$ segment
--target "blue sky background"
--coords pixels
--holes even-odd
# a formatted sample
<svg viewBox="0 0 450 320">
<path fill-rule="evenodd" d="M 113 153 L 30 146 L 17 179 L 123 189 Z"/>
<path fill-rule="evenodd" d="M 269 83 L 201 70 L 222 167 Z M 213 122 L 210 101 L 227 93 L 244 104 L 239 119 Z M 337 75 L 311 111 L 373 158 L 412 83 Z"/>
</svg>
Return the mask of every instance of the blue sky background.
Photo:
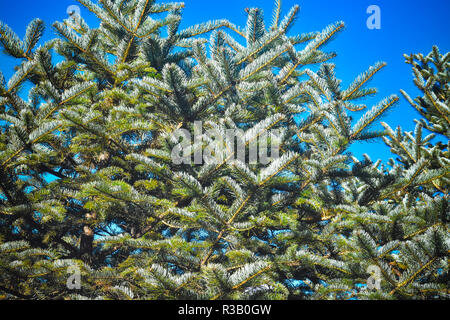
<svg viewBox="0 0 450 320">
<path fill-rule="evenodd" d="M 402 101 L 386 116 L 382 120 L 394 128 L 399 125 L 411 132 L 414 128 L 413 119 L 420 116 L 398 92 L 402 88 L 413 97 L 419 94 L 412 82 L 412 74 L 410 66 L 404 63 L 403 53 L 429 53 L 433 45 L 438 45 L 442 53 L 450 52 L 450 23 L 448 19 L 450 0 L 283 0 L 283 13 L 286 14 L 293 5 L 298 4 L 302 7 L 299 17 L 291 31 L 291 35 L 314 31 L 320 31 L 330 24 L 341 20 L 346 23 L 346 28 L 325 50 L 335 51 L 339 54 L 332 62 L 336 64 L 337 77 L 343 80 L 343 85 L 348 85 L 359 74 L 379 60 L 389 63 L 374 79 L 369 85 L 379 88 L 379 95 L 365 101 L 370 107 L 391 94 L 398 94 Z M 10 26 L 21 38 L 25 34 L 26 27 L 31 20 L 38 17 L 45 21 L 47 26 L 44 41 L 56 36 L 50 25 L 55 21 L 61 21 L 67 17 L 66 9 L 70 5 L 77 4 L 76 0 L 0 0 L 0 20 Z M 225 18 L 244 28 L 246 20 L 245 7 L 258 7 L 264 10 L 267 24 L 271 23 L 274 1 L 268 0 L 187 0 L 184 15 L 183 27 L 209 20 Z M 389 150 L 382 142 L 356 145 L 351 149 L 359 159 L 363 153 L 368 153 L 373 160 L 382 159 L 386 161 L 390 156 Z M 367 8 L 374 4 L 381 8 L 381 30 L 369 30 L 365 24 L 369 16 L 366 12 Z M 14 61 L 0 52 L 0 69 L 8 80 L 13 73 Z M 82 16 L 92 28 L 98 25 L 97 18 L 82 7 Z"/>
</svg>

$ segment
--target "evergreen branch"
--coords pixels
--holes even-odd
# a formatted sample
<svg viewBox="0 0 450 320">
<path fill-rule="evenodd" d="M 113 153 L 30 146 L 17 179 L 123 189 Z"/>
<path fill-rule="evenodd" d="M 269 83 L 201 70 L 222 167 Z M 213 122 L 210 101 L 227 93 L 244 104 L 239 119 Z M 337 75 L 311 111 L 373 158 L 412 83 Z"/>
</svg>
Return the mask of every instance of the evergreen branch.
<svg viewBox="0 0 450 320">
<path fill-rule="evenodd" d="M 246 39 L 247 38 L 246 35 L 233 24 L 229 22 L 228 22 L 226 26 L 227 27 L 241 36 Z"/>
<path fill-rule="evenodd" d="M 411 154 L 403 143 L 397 139 L 393 133 L 392 129 L 386 123 L 382 122 L 381 121 L 381 125 L 386 129 L 386 132 L 388 135 L 396 144 L 402 148 L 402 149 L 413 162 L 416 163 L 417 161 Z M 445 194 L 447 194 L 446 190 L 442 190 L 435 182 L 436 181 L 431 181 L 436 188 L 437 189 Z M 424 171 L 427 172 L 427 170 Z M 434 180 L 436 179 L 431 179 Z"/>
<path fill-rule="evenodd" d="M 411 105 L 412 106 L 423 116 L 425 115 L 425 114 L 421 107 L 414 102 L 411 98 L 405 91 L 401 89 L 400 91 L 405 98 Z"/>
<path fill-rule="evenodd" d="M 24 45 L 17 35 L 4 23 L 0 22 L 0 42 L 3 46 L 5 52 L 16 58 L 22 58 L 26 56 L 23 50 Z"/>
<path fill-rule="evenodd" d="M 88 91 L 92 88 L 96 87 L 96 83 L 84 83 L 77 86 L 73 87 L 69 90 L 65 92 L 64 92 L 62 100 L 59 104 L 61 106 L 78 97 Z"/>
<path fill-rule="evenodd" d="M 445 112 L 438 107 L 438 103 L 437 105 L 435 99 L 432 98 L 428 90 L 425 90 L 425 94 L 431 102 L 432 104 L 435 108 L 447 122 L 447 124 L 449 124 L 450 126 L 450 121 Z"/>
<path fill-rule="evenodd" d="M 244 139 L 245 147 L 248 147 L 250 144 L 252 142 L 259 138 L 260 134 L 261 135 L 268 130 L 284 119 L 284 116 L 278 114 L 273 116 L 275 119 L 273 122 L 271 121 L 268 122 L 268 125 L 264 126 L 264 124 L 268 121 L 262 121 L 259 125 L 263 126 L 262 127 L 255 135 L 252 135 L 252 138 L 248 138 L 248 131 L 245 135 Z M 211 171 L 208 175 L 208 176 L 220 169 L 222 167 L 232 159 L 235 157 L 235 151 L 233 151 L 229 156 L 215 167 L 215 169 Z M 255 129 L 256 125 L 255 127 L 252 129 Z"/>
<path fill-rule="evenodd" d="M 233 222 L 238 215 L 252 196 L 252 194 L 250 194 L 242 203 L 232 216 L 226 223 L 226 227 L 221 230 L 218 235 L 216 239 L 208 252 L 205 257 L 201 262 L 200 267 L 206 265 L 208 261 L 211 257 L 214 251 L 214 248 L 220 241 L 224 236 L 227 229 Z"/>
<path fill-rule="evenodd" d="M 128 44 L 124 53 L 122 57 L 122 63 L 125 63 L 128 57 L 129 53 L 129 52 L 137 34 L 137 32 L 140 26 L 141 26 L 142 20 L 144 16 L 148 9 L 148 6 L 155 0 L 140 0 L 137 5 L 137 7 L 141 9 L 140 12 L 137 9 L 136 14 L 138 13 L 138 17 L 139 17 L 133 32 L 132 33 L 131 38 L 128 42 Z"/>
<path fill-rule="evenodd" d="M 1 167 L 6 167 L 4 166 L 19 154 L 26 149 L 26 146 L 20 148 L 15 152 L 7 159 L 1 164 Z"/>
<path fill-rule="evenodd" d="M 180 38 L 193 37 L 210 32 L 211 31 L 224 27 L 228 26 L 231 24 L 226 20 L 219 20 L 211 22 L 210 22 L 206 24 L 199 24 L 191 27 L 185 30 L 184 30 L 178 35 Z"/>
<path fill-rule="evenodd" d="M 293 162 L 299 158 L 299 154 L 287 154 L 278 160 L 273 162 L 272 165 L 267 168 L 267 171 L 273 171 L 275 172 L 270 173 L 269 176 L 259 183 L 260 188 L 264 185 Z M 265 177 L 263 176 L 267 174 L 264 170 L 261 174 L 261 177 Z"/>
<path fill-rule="evenodd" d="M 300 54 L 301 55 L 309 55 L 327 42 L 340 31 L 345 27 L 345 25 L 342 21 L 330 26 L 324 30 L 317 37 L 304 48 Z"/>
<path fill-rule="evenodd" d="M 403 287 L 407 285 L 411 282 L 419 275 L 425 270 L 429 268 L 438 258 L 439 257 L 434 257 L 420 268 L 409 278 L 398 284 L 389 294 L 392 295 L 394 294 Z"/>
<path fill-rule="evenodd" d="M 392 129 L 389 126 L 389 125 L 383 122 L 381 122 L 381 124 L 386 130 L 387 135 L 394 141 L 395 141 L 397 145 L 401 147 L 403 150 L 413 162 L 416 162 L 416 160 L 407 149 L 402 142 L 401 142 L 397 139 L 393 133 Z"/>
<path fill-rule="evenodd" d="M 407 183 L 403 185 L 401 183 L 400 186 L 389 192 L 380 196 L 381 198 L 385 198 L 390 195 L 404 190 L 413 183 L 416 177 L 421 174 L 424 168 L 429 164 L 430 160 L 426 161 L 423 158 L 422 161 L 416 162 L 410 169 L 413 173 L 411 177 L 409 178 Z"/>
<path fill-rule="evenodd" d="M 299 58 L 298 60 L 286 74 L 283 78 L 282 80 L 281 78 L 280 84 L 284 84 L 289 78 L 292 74 L 301 64 L 301 60 Z"/>
<path fill-rule="evenodd" d="M 153 0 L 142 0 L 138 2 L 137 7 L 137 8 L 141 8 L 139 15 L 139 18 L 135 27 L 133 34 L 137 34 L 136 33 L 140 26 L 143 18 L 148 9 L 149 4 L 150 4 L 155 1 Z M 137 10 L 136 12 L 138 12 Z"/>
<path fill-rule="evenodd" d="M 349 89 L 344 92 L 342 100 L 347 100 L 365 84 L 379 71 L 387 65 L 387 63 L 383 62 L 384 63 L 379 63 L 375 64 L 375 66 L 369 68 L 369 70 L 364 73 L 357 78 L 354 83 L 349 86 Z"/>
<path fill-rule="evenodd" d="M 321 115 L 311 118 L 314 120 L 310 121 L 306 121 L 297 131 L 297 135 L 300 139 L 300 137 L 299 133 L 301 133 L 317 123 L 321 121 L 324 116 L 325 115 Z"/>
<path fill-rule="evenodd" d="M 354 112 L 361 111 L 367 108 L 367 106 L 365 105 L 355 105 L 357 106 L 347 103 L 344 102 L 343 106 L 348 110 Z M 372 91 L 371 93 L 368 94 L 376 93 L 376 91 Z"/>
<path fill-rule="evenodd" d="M 23 294 L 13 289 L 8 288 L 2 285 L 0 285 L 0 291 L 6 292 L 8 294 L 12 295 L 21 299 L 28 300 L 35 298 L 31 295 Z"/>
<path fill-rule="evenodd" d="M 36 67 L 36 63 L 33 61 L 28 61 L 20 67 L 20 68 L 14 75 L 10 80 L 8 83 L 8 90 L 6 91 L 6 95 L 10 93 L 25 80 L 34 69 Z"/>
<path fill-rule="evenodd" d="M 45 29 L 43 20 L 38 19 L 34 19 L 30 24 L 27 29 L 25 37 L 24 46 L 25 50 L 26 49 L 23 55 L 29 59 L 29 54 L 43 35 Z"/>
<path fill-rule="evenodd" d="M 133 31 L 126 26 L 123 22 L 118 15 L 115 14 L 109 6 L 108 6 L 106 1 L 102 1 L 102 3 L 104 7 L 110 16 L 124 29 L 130 34 L 133 34 Z M 98 17 L 102 20 L 105 20 L 101 18 L 103 17 Z M 84 2 L 79 0 L 77 1 L 80 1 L 82 3 Z M 85 0 L 86 2 L 89 0 Z"/>
<path fill-rule="evenodd" d="M 392 96 L 385 100 L 371 110 L 362 117 L 354 127 L 351 134 L 351 139 L 355 139 L 358 135 L 360 133 L 368 126 L 377 118 L 383 114 L 388 108 L 399 101 L 399 98 L 396 96 Z"/>
<path fill-rule="evenodd" d="M 313 83 L 327 99 L 330 103 L 332 101 L 330 93 L 326 85 L 326 82 L 322 79 L 314 72 L 308 69 L 304 71 L 306 72 L 306 73 L 310 78 L 310 79 Z"/>
<path fill-rule="evenodd" d="M 50 129 L 38 136 L 39 137 L 34 138 L 34 135 L 38 135 L 37 132 L 38 134 L 41 130 L 41 128 L 39 128 L 31 133 L 30 136 L 30 144 L 34 144 L 36 143 L 50 133 L 57 130 L 63 126 L 62 124 L 58 124 L 59 123 L 60 122 L 57 122 L 53 125 L 57 124 L 56 126 L 46 125 L 51 127 L 50 128 Z"/>
<path fill-rule="evenodd" d="M 133 35 L 130 40 L 129 40 L 125 51 L 122 57 L 122 59 L 121 63 L 125 63 L 127 59 L 132 45 L 134 40 L 135 40 L 135 36 Z"/>
<path fill-rule="evenodd" d="M 272 269 L 273 266 L 271 265 L 268 266 L 260 270 L 251 276 L 244 280 L 240 283 L 232 287 L 232 290 L 236 290 L 238 289 L 253 279 L 266 272 Z M 218 299 L 222 297 L 225 293 L 220 293 L 218 294 L 212 298 L 210 299 L 213 301 Z"/>
<path fill-rule="evenodd" d="M 284 45 L 280 48 L 276 48 L 272 50 L 266 54 L 262 56 L 257 59 L 244 69 L 243 73 L 239 81 L 245 81 L 257 73 L 261 70 L 269 65 L 280 56 L 290 50 L 290 45 Z"/>
<path fill-rule="evenodd" d="M 282 0 L 275 0 L 275 4 L 274 15 L 273 19 L 272 28 L 278 28 L 278 25 L 280 18 L 282 4 Z"/>
<path fill-rule="evenodd" d="M 257 54 L 264 49 L 266 49 L 269 45 L 280 37 L 283 33 L 283 31 L 278 31 L 271 33 L 270 33 L 264 37 L 260 40 L 254 45 L 252 47 L 257 47 L 253 50 L 252 50 L 248 53 L 247 53 L 245 57 L 236 62 L 237 66 L 248 60 L 252 58 Z"/>
<path fill-rule="evenodd" d="M 418 235 L 422 234 L 429 230 L 439 226 L 443 224 L 439 222 L 439 223 L 434 224 L 430 226 L 425 227 L 410 234 L 405 236 L 403 239 L 405 241 L 413 238 L 417 236 Z"/>
<path fill-rule="evenodd" d="M 280 24 L 280 29 L 286 32 L 288 29 L 292 24 L 296 18 L 297 14 L 300 9 L 300 6 L 296 5 L 294 5 L 286 16 Z"/>
</svg>

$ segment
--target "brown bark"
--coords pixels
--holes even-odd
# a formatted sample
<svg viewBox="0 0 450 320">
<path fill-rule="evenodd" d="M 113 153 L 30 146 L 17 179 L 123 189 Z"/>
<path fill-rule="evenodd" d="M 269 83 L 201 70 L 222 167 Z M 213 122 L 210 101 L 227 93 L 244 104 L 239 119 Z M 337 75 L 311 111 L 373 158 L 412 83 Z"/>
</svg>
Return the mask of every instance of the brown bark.
<svg viewBox="0 0 450 320">
<path fill-rule="evenodd" d="M 80 239 L 80 256 L 83 261 L 89 264 L 92 260 L 93 243 L 94 237 L 94 232 L 88 224 L 86 224 L 83 228 L 83 232 Z M 92 220 L 96 220 L 96 213 L 88 214 L 90 213 L 86 214 L 86 219 L 88 223 Z"/>
</svg>

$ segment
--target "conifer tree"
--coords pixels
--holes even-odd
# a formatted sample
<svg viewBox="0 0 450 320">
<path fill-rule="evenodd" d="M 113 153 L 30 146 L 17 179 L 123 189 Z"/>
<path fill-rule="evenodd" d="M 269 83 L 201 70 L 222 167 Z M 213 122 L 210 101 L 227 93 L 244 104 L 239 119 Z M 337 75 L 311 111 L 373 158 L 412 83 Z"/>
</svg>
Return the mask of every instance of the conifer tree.
<svg viewBox="0 0 450 320">
<path fill-rule="evenodd" d="M 390 159 L 386 165 L 378 161 L 374 164 L 366 154 L 364 161 L 354 160 L 353 171 L 356 177 L 343 185 L 342 197 L 335 207 L 337 214 L 327 226 L 325 241 L 329 241 L 330 251 L 339 257 L 342 272 L 333 275 L 327 282 L 316 287 L 314 298 L 338 299 L 342 297 L 365 299 L 449 299 L 449 273 L 448 258 L 450 253 L 448 188 L 449 184 L 448 124 L 444 117 L 449 105 L 448 75 L 449 71 L 449 54 L 441 55 L 435 46 L 431 53 L 425 57 L 421 54 L 406 56 L 406 62 L 412 65 L 415 77 L 414 82 L 424 96 L 415 98 L 416 103 L 403 91 L 406 98 L 424 117 L 416 122 L 415 132 L 405 132 L 399 127 L 394 131 L 388 124 L 381 122 L 386 131 L 383 140 L 397 159 Z M 447 141 L 446 146 L 440 141 L 433 143 L 434 133 L 426 134 L 425 128 L 442 135 Z M 369 271 L 371 276 L 366 281 L 363 275 Z M 327 190 L 324 197 L 331 192 Z"/>
<path fill-rule="evenodd" d="M 157 3 L 151 0 L 103 1 L 78 0 L 101 21 L 98 27 L 92 28 L 79 16 L 52 25 L 59 37 L 37 47 L 45 27 L 41 19 L 31 22 L 22 40 L 6 25 L 0 24 L 0 41 L 5 53 L 17 59 L 16 74 L 7 82 L 0 73 L 1 138 L 0 143 L 0 294 L 9 299 L 340 299 L 352 296 L 363 298 L 448 297 L 448 146 L 429 144 L 433 136 L 422 137 L 422 127 L 448 137 L 448 54 L 443 57 L 436 48 L 428 57 L 412 56 L 408 61 L 415 67 L 416 83 L 425 95 L 412 102 L 426 119 L 418 124 L 415 135 L 397 130 L 376 131 L 370 127 L 400 99 L 393 94 L 370 109 L 356 122 L 351 119 L 366 108 L 361 99 L 377 92 L 366 83 L 386 65 L 380 61 L 356 78 L 350 86 L 343 89 L 330 60 L 336 55 L 322 50 L 345 26 L 339 21 L 318 32 L 289 35 L 300 8 L 296 5 L 282 18 L 281 1 L 276 1 L 271 25 L 266 27 L 262 9 L 247 9 L 247 25 L 241 28 L 226 20 L 211 21 L 180 30 L 183 3 Z M 383 137 L 398 159 L 385 165 L 355 159 L 347 150 L 351 144 Z M 260 147 L 280 143 L 280 157 L 268 162 L 252 160 L 251 150 L 257 141 Z M 366 269 L 373 264 L 383 272 L 379 291 L 359 289 L 370 275 Z M 230 129 L 243 131 L 241 151 L 225 132 Z M 192 145 L 182 149 L 183 161 L 173 161 L 181 141 Z M 195 162 L 198 154 L 210 154 L 208 161 Z M 80 287 L 67 285 L 78 275 Z M 180 129 L 195 139 L 179 136 Z M 227 148 L 210 150 L 214 143 Z M 31 84 L 26 100 L 23 90 Z M 270 134 L 276 128 L 280 134 L 276 137 Z M 219 133 L 214 139 L 206 131 Z M 245 160 L 236 156 L 243 151 Z"/>
</svg>

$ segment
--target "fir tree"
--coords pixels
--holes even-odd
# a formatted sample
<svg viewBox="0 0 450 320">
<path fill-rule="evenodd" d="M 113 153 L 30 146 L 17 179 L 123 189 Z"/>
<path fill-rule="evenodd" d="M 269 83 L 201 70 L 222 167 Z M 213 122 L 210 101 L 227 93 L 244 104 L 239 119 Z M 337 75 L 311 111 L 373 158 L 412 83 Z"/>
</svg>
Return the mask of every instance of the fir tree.
<svg viewBox="0 0 450 320">
<path fill-rule="evenodd" d="M 80 2 L 100 20 L 98 28 L 90 28 L 81 17 L 53 24 L 60 37 L 37 47 L 45 27 L 41 20 L 31 22 L 22 40 L 7 25 L 0 24 L 0 41 L 6 54 L 18 59 L 15 75 L 7 82 L 0 73 L 1 138 L 0 143 L 0 269 L 0 292 L 8 299 L 338 299 L 354 296 L 361 298 L 448 298 L 448 145 L 429 145 L 433 136 L 421 137 L 424 127 L 448 138 L 448 55 L 440 55 L 436 47 L 428 57 L 414 56 L 407 58 L 415 69 L 416 83 L 425 96 L 410 102 L 424 115 L 414 135 L 386 127 L 382 132 L 370 128 L 399 98 L 394 95 L 383 100 L 354 122 L 357 112 L 368 108 L 360 100 L 378 91 L 365 85 L 386 63 L 377 63 L 355 79 L 348 88 L 343 88 L 330 61 L 336 54 L 323 51 L 325 45 L 345 27 L 340 21 L 320 31 L 291 36 L 289 31 L 300 10 L 296 5 L 282 19 L 281 2 L 276 0 L 272 23 L 266 28 L 262 9 L 247 9 L 247 24 L 243 29 L 226 20 L 213 21 L 179 30 L 184 4 L 144 0 Z M 351 144 L 383 137 L 399 159 L 385 165 L 355 159 L 347 150 Z M 212 138 L 202 131 L 181 162 L 173 160 L 173 152 L 180 144 L 179 130 L 196 136 L 198 122 L 217 133 L 226 152 L 211 151 Z M 280 142 L 280 157 L 268 163 L 250 161 L 252 148 L 257 140 L 261 146 Z M 370 265 L 380 268 L 382 277 L 379 291 L 360 290 L 370 275 L 367 270 Z M 237 150 L 225 132 L 230 129 L 243 131 L 243 150 Z M 80 289 L 66 284 L 80 270 Z M 199 153 L 214 155 L 200 164 L 193 161 Z M 26 100 L 23 93 L 26 82 L 32 84 Z M 244 152 L 246 161 L 236 159 L 237 152 Z M 282 134 L 275 138 L 269 133 L 277 128 Z M 56 65 L 53 57 L 62 58 Z"/>
<path fill-rule="evenodd" d="M 448 141 L 448 132 L 444 115 L 431 106 L 444 106 L 443 110 L 448 109 L 448 74 L 449 70 L 448 55 L 442 56 L 436 46 L 427 57 L 420 55 L 405 56 L 407 63 L 412 64 L 415 77 L 414 82 L 425 95 L 414 100 L 423 104 L 423 110 L 402 90 L 407 99 L 425 117 L 416 121 L 415 133 L 405 132 L 399 127 L 395 131 L 382 121 L 385 132 L 384 141 L 393 154 L 397 156 L 396 160 L 392 159 L 385 165 L 378 161 L 374 164 L 366 154 L 364 162 L 354 159 L 353 171 L 356 177 L 343 185 L 342 197 L 335 207 L 337 214 L 329 223 L 322 239 L 329 242 L 330 251 L 327 255 L 337 256 L 341 268 L 340 272 L 334 274 L 323 284 L 317 286 L 313 297 L 317 299 L 326 298 L 356 297 L 362 299 L 448 299 L 449 270 L 448 266 L 449 248 L 449 161 L 448 146 L 439 141 L 433 144 L 434 133 L 426 135 L 424 127 L 442 135 Z M 368 271 L 376 271 L 369 281 L 365 281 Z M 370 283 L 378 283 L 378 288 L 364 286 Z M 327 189 L 322 197 L 332 197 L 330 193 Z M 432 94 L 428 88 L 434 88 L 439 95 Z M 424 85 L 423 76 L 427 75 L 427 86 Z M 435 69 L 427 64 L 434 63 Z"/>
</svg>

